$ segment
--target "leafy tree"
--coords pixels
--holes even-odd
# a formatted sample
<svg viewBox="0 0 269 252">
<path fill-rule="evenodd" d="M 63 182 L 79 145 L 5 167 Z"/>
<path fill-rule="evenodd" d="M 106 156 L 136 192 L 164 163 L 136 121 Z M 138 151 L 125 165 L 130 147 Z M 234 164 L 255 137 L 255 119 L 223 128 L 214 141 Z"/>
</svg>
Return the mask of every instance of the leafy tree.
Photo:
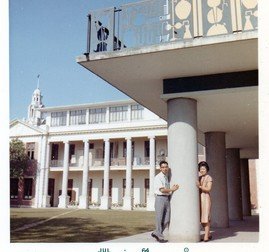
<svg viewBox="0 0 269 252">
<path fill-rule="evenodd" d="M 10 177 L 17 178 L 22 178 L 24 174 L 28 167 L 29 157 L 27 156 L 24 144 L 21 140 L 17 139 L 13 139 L 10 143 Z"/>
</svg>

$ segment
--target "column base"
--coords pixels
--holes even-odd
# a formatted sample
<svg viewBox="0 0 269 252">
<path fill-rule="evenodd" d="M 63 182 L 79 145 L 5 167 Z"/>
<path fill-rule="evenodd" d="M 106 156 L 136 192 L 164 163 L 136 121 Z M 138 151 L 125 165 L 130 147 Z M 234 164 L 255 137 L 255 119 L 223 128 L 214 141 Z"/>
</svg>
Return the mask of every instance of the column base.
<svg viewBox="0 0 269 252">
<path fill-rule="evenodd" d="M 155 196 L 149 196 L 147 200 L 147 211 L 155 211 Z"/>
<path fill-rule="evenodd" d="M 67 208 L 67 204 L 68 206 L 70 196 L 65 196 L 61 195 L 60 197 L 59 195 L 59 201 L 58 208 Z"/>
<path fill-rule="evenodd" d="M 132 210 L 133 208 L 133 198 L 129 196 L 125 196 L 123 199 L 123 205 L 122 210 Z"/>
<path fill-rule="evenodd" d="M 83 209 L 88 209 L 89 207 L 89 205 L 88 196 L 83 196 L 82 194 L 79 198 L 79 204 L 78 208 Z"/>
<path fill-rule="evenodd" d="M 111 197 L 106 196 L 102 196 L 101 199 L 101 204 L 99 208 L 101 210 L 107 210 L 111 208 Z"/>
<path fill-rule="evenodd" d="M 34 200 L 34 205 L 33 206 L 34 208 L 38 208 L 38 202 L 36 197 Z"/>
<path fill-rule="evenodd" d="M 47 195 L 43 195 L 42 202 L 42 207 L 51 207 L 50 202 L 50 200 L 51 196 Z"/>
</svg>

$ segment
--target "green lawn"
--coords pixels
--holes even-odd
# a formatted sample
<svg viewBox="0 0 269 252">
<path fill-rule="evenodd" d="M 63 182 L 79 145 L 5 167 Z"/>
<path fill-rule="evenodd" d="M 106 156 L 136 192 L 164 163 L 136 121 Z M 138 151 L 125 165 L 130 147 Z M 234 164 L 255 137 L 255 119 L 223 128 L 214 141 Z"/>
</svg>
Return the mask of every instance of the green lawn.
<svg viewBox="0 0 269 252">
<path fill-rule="evenodd" d="M 150 231 L 154 229 L 154 212 L 142 211 L 133 211 L 111 210 L 104 211 L 100 210 L 91 210 L 59 209 L 39 209 L 17 208 L 12 208 L 10 212 L 11 218 L 11 242 L 49 242 L 53 243 L 58 242 L 100 242 L 137 234 Z M 22 230 L 15 230 L 26 225 L 40 222 L 45 221 L 45 222 Z M 68 213 L 47 221 L 51 217 L 59 215 L 64 213 Z"/>
</svg>

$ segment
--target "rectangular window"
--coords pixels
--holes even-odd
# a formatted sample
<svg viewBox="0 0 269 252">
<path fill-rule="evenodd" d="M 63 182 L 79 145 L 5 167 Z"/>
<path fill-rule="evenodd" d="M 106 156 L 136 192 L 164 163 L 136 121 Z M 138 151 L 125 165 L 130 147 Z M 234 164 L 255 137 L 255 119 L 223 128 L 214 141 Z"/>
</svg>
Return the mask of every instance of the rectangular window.
<svg viewBox="0 0 269 252">
<path fill-rule="evenodd" d="M 72 155 L 75 155 L 75 144 L 70 144 L 69 155 L 69 163 L 72 157 Z"/>
<path fill-rule="evenodd" d="M 32 160 L 36 157 L 34 155 L 35 147 L 35 143 L 28 143 L 27 142 L 26 147 L 27 154 L 30 160 Z"/>
<path fill-rule="evenodd" d="M 127 142 L 123 142 L 123 157 L 126 157 L 127 149 Z M 134 156 L 134 152 L 135 146 L 134 148 L 135 143 L 136 142 L 132 141 L 132 159 Z"/>
<path fill-rule="evenodd" d="M 95 109 L 90 109 L 89 112 L 89 123 L 92 124 L 98 123 L 102 123 L 106 122 L 106 108 L 97 108 Z"/>
<path fill-rule="evenodd" d="M 68 179 L 68 189 L 71 189 L 72 191 L 73 187 L 73 179 Z"/>
<path fill-rule="evenodd" d="M 150 153 L 150 146 L 149 141 L 145 141 L 144 144 L 144 153 L 145 157 L 149 157 Z"/>
<path fill-rule="evenodd" d="M 91 179 L 89 179 L 88 184 L 88 190 L 89 202 L 92 202 L 92 190 L 93 180 Z"/>
<path fill-rule="evenodd" d="M 111 179 L 109 179 L 109 197 L 112 197 L 112 192 L 113 180 Z M 102 195 L 105 193 L 103 192 L 104 190 L 104 179 L 102 179 Z"/>
<path fill-rule="evenodd" d="M 95 150 L 95 153 L 96 159 L 100 159 L 104 158 L 104 152 L 102 148 L 99 148 Z"/>
<path fill-rule="evenodd" d="M 51 126 L 65 126 L 66 124 L 67 113 L 66 111 L 64 112 L 52 112 L 51 115 Z"/>
<path fill-rule="evenodd" d="M 41 118 L 40 123 L 42 124 L 46 124 L 46 122 L 47 112 L 41 112 Z"/>
<path fill-rule="evenodd" d="M 50 204 L 53 208 L 54 204 L 54 197 L 55 183 L 55 179 L 49 178 L 48 185 L 48 194 L 50 197 Z"/>
<path fill-rule="evenodd" d="M 53 142 L 52 147 L 51 156 L 51 160 L 58 160 L 59 145 L 58 144 L 54 144 Z"/>
<path fill-rule="evenodd" d="M 138 120 L 143 119 L 143 115 L 144 107 L 143 107 L 140 105 L 132 105 L 131 108 L 131 119 L 134 120 Z"/>
<path fill-rule="evenodd" d="M 110 112 L 110 117 L 109 115 L 110 122 L 126 121 L 127 119 L 128 106 L 119 106 L 115 107 L 111 107 L 109 108 Z"/>
<path fill-rule="evenodd" d="M 127 147 L 126 149 L 127 143 L 125 142 L 123 142 L 123 157 L 126 157 L 126 155 Z"/>
<path fill-rule="evenodd" d="M 123 188 L 126 189 L 126 179 L 123 179 Z M 132 188 L 134 188 L 134 179 L 132 177 Z"/>
<path fill-rule="evenodd" d="M 113 151 L 114 143 L 112 142 L 108 143 L 110 144 L 110 159 L 113 158 Z"/>
<path fill-rule="evenodd" d="M 33 179 L 31 178 L 24 178 L 24 190 L 23 199 L 27 200 L 31 200 L 32 198 L 32 193 Z"/>
<path fill-rule="evenodd" d="M 86 122 L 86 110 L 77 110 L 75 111 L 70 111 L 70 125 L 74 125 L 85 124 Z"/>
<path fill-rule="evenodd" d="M 145 203 L 147 203 L 147 200 L 149 196 L 149 191 L 150 187 L 149 180 L 147 177 L 144 181 L 144 193 Z"/>
<path fill-rule="evenodd" d="M 149 179 L 147 177 L 144 181 L 144 185 L 145 189 L 149 189 Z"/>
<path fill-rule="evenodd" d="M 18 187 L 19 179 L 17 178 L 10 178 L 10 198 L 13 199 L 17 199 L 18 197 Z"/>
</svg>

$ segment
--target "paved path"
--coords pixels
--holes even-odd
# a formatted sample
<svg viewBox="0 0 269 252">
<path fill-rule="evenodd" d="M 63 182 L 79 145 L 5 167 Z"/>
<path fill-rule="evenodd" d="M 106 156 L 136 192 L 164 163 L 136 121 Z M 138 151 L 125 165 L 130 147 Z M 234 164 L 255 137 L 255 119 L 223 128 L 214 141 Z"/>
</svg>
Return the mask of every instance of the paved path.
<svg viewBox="0 0 269 252">
<path fill-rule="evenodd" d="M 244 217 L 244 221 L 230 221 L 230 228 L 212 228 L 212 234 L 213 238 L 209 243 L 234 243 L 239 242 L 237 243 L 244 242 L 242 243 L 251 242 L 258 242 L 259 238 L 259 215 L 255 215 L 248 217 Z M 146 232 L 148 233 L 144 233 L 136 235 L 117 239 L 108 241 L 106 242 L 113 243 L 126 243 L 130 242 L 141 243 L 154 243 L 157 241 L 150 236 L 151 232 Z"/>
</svg>

